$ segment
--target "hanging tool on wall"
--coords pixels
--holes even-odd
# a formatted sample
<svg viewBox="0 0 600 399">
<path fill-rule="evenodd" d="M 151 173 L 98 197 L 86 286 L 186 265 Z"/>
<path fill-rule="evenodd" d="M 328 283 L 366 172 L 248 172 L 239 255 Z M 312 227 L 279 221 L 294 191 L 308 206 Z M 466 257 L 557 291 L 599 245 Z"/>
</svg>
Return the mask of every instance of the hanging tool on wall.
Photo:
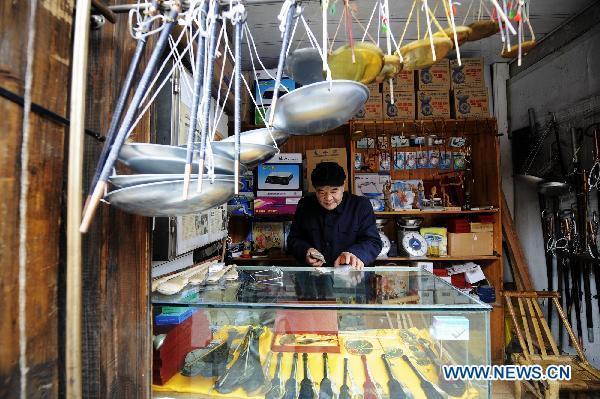
<svg viewBox="0 0 600 399">
<path fill-rule="evenodd" d="M 587 174 L 581 164 L 581 158 L 579 154 L 580 149 L 578 136 L 581 136 L 583 132 L 571 127 L 571 136 L 573 152 L 573 164 L 574 168 L 572 178 L 576 196 L 577 213 L 575 224 L 577 235 L 575 251 L 571 253 L 576 256 L 574 272 L 574 278 L 578 279 L 574 282 L 574 286 L 578 286 L 577 297 L 575 300 L 575 304 L 580 306 L 582 293 L 585 301 L 586 311 L 586 325 L 588 332 L 588 341 L 592 343 L 594 339 L 593 332 L 593 316 L 591 306 L 590 269 L 590 260 L 591 256 L 588 252 L 587 227 L 588 196 L 587 179 Z M 581 289 L 581 280 L 583 280 L 583 293 Z M 581 331 L 579 334 L 581 344 Z M 579 314 L 580 310 L 575 309 Z M 578 324 L 580 321 L 580 314 L 579 316 Z"/>
</svg>

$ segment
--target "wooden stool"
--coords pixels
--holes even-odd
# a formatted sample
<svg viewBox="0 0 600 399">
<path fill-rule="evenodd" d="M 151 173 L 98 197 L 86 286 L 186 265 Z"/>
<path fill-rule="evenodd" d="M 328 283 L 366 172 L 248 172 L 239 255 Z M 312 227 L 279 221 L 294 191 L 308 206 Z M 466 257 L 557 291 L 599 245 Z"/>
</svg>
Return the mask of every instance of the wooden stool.
<svg viewBox="0 0 600 399">
<path fill-rule="evenodd" d="M 559 398 L 559 391 L 581 392 L 600 391 L 600 371 L 594 368 L 587 360 L 578 342 L 559 302 L 560 294 L 556 292 L 538 291 L 531 291 L 517 292 L 505 291 L 506 305 L 511 316 L 515 330 L 522 352 L 512 354 L 512 362 L 517 365 L 541 365 L 545 372 L 548 365 L 571 365 L 571 381 L 515 381 L 515 397 L 522 398 L 524 388 L 538 398 Z M 565 355 L 561 354 L 553 337 L 547 322 L 544 317 L 538 299 L 549 298 L 553 303 L 558 312 L 560 321 L 564 326 L 570 338 L 571 344 L 577 351 L 577 356 Z M 513 299 L 516 303 L 517 311 L 513 305 Z"/>
</svg>

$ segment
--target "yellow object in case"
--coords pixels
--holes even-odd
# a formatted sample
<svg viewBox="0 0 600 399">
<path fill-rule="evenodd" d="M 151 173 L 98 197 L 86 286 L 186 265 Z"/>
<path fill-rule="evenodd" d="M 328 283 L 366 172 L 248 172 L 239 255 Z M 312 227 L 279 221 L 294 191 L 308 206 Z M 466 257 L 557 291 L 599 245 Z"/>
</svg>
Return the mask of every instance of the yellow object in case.
<svg viewBox="0 0 600 399">
<path fill-rule="evenodd" d="M 438 371 L 433 364 L 421 365 L 415 360 L 418 354 L 413 353 L 414 348 L 399 337 L 398 330 L 382 329 L 339 333 L 341 353 L 328 353 L 329 377 L 334 383 L 334 391 L 338 392 L 343 382 L 343 365 L 345 356 L 349 359 L 349 385 L 358 394 L 362 393 L 362 388 L 365 381 L 365 370 L 359 354 L 351 354 L 346 349 L 346 342 L 356 340 L 369 341 L 373 349 L 366 355 L 371 375 L 379 387 L 382 394 L 387 395 L 388 376 L 381 356 L 385 351 L 388 355 L 395 377 L 410 389 L 414 399 L 427 399 L 421 388 L 420 380 L 407 363 L 400 358 L 399 354 L 406 354 L 422 374 L 434 384 L 439 384 Z M 209 378 L 201 376 L 186 377 L 178 373 L 163 386 L 153 386 L 156 396 L 161 396 L 160 392 L 168 392 L 187 393 L 185 397 L 196 398 L 218 397 L 229 398 L 264 398 L 265 391 L 261 390 L 249 395 L 241 387 L 228 394 L 220 394 L 213 389 L 216 378 Z M 264 368 L 271 353 L 270 368 L 267 372 L 269 381 L 274 376 L 277 356 L 271 349 L 273 334 L 270 329 L 266 328 L 261 336 L 259 346 L 261 362 Z M 321 353 L 308 353 L 308 367 L 318 393 L 318 385 L 323 377 L 323 358 Z M 284 352 L 281 364 L 280 377 L 284 383 L 290 376 L 293 352 Z M 227 331 L 234 329 L 243 334 L 248 328 L 233 326 L 224 326 L 214 334 L 214 339 L 227 339 Z M 431 342 L 428 332 L 413 327 L 407 330 L 411 335 Z M 478 391 L 467 382 L 467 388 L 460 398 L 469 399 L 478 397 Z M 303 377 L 301 361 L 299 360 L 297 377 L 298 385 Z"/>
</svg>

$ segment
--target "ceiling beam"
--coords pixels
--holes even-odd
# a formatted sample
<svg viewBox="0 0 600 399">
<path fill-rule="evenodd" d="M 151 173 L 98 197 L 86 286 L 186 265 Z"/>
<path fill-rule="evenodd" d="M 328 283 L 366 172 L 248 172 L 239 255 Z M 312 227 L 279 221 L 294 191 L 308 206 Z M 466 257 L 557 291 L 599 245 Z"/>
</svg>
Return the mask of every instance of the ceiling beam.
<svg viewBox="0 0 600 399">
<path fill-rule="evenodd" d="M 600 20 L 600 1 L 595 1 L 581 12 L 571 18 L 541 39 L 537 44 L 526 56 L 522 58 L 522 65 L 518 66 L 517 61 L 513 60 L 510 64 L 510 79 L 515 77 L 542 60 L 575 40 L 596 26 Z"/>
</svg>

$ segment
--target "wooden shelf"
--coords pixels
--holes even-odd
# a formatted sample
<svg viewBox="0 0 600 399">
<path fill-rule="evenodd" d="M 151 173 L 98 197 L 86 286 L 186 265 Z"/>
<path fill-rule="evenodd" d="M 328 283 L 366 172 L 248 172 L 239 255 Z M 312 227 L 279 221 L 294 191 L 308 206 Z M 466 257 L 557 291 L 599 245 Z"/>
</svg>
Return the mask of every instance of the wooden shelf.
<svg viewBox="0 0 600 399">
<path fill-rule="evenodd" d="M 477 256 L 456 256 L 434 257 L 399 257 L 377 258 L 375 262 L 390 261 L 427 261 L 431 262 L 448 261 L 472 261 L 491 260 L 495 260 L 499 259 L 499 255 L 481 255 Z"/>
<path fill-rule="evenodd" d="M 356 124 L 374 124 L 393 125 L 412 124 L 438 124 L 442 123 L 449 124 L 454 124 L 493 123 L 497 122 L 495 118 L 482 118 L 460 119 L 435 118 L 433 119 L 409 119 L 401 120 L 403 119 L 391 120 L 370 120 L 354 119 L 349 121 L 349 123 Z"/>
<path fill-rule="evenodd" d="M 457 215 L 480 214 L 489 214 L 498 213 L 499 209 L 495 208 L 494 209 L 476 210 L 423 210 L 417 209 L 401 211 L 379 212 L 375 212 L 375 217 L 391 217 L 409 215 Z"/>
</svg>

